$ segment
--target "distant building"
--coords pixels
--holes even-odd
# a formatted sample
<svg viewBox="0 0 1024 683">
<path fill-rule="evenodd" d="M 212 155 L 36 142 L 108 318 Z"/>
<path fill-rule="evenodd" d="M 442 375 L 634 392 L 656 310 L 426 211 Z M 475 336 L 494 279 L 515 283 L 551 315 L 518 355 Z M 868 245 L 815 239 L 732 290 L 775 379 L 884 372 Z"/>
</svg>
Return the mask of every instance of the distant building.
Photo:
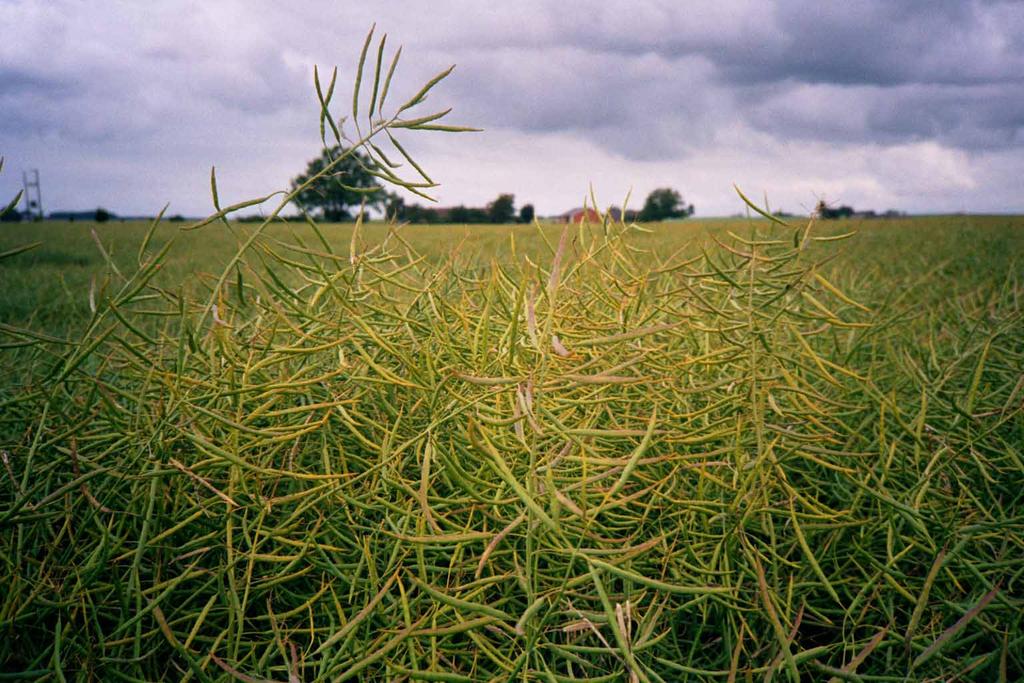
<svg viewBox="0 0 1024 683">
<path fill-rule="evenodd" d="M 603 220 L 599 212 L 591 208 L 579 207 L 581 208 L 575 208 L 562 214 L 557 217 L 561 222 L 576 224 L 586 222 L 595 223 L 599 223 Z"/>
<path fill-rule="evenodd" d="M 603 220 L 603 215 L 595 209 L 579 207 L 553 217 L 549 219 L 557 222 L 570 223 L 580 223 L 586 221 L 600 224 Z M 637 220 L 639 212 L 632 210 L 628 210 L 624 212 L 620 207 L 612 206 L 607 209 L 604 214 L 610 221 L 617 222 L 625 221 L 627 222 Z"/>
</svg>

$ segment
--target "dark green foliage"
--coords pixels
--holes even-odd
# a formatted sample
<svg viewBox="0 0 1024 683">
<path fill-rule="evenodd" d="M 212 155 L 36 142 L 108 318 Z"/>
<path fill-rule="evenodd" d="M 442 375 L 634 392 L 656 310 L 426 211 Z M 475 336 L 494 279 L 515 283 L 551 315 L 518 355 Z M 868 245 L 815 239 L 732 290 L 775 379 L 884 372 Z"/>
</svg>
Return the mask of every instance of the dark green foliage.
<svg viewBox="0 0 1024 683">
<path fill-rule="evenodd" d="M 855 212 L 853 208 L 846 205 L 842 205 L 838 207 L 832 207 L 828 205 L 823 201 L 819 201 L 816 207 L 816 212 L 820 218 L 827 220 L 834 220 L 844 218 L 849 218 L 853 216 Z M 872 216 L 875 213 L 871 212 Z"/>
<path fill-rule="evenodd" d="M 515 218 L 514 195 L 502 193 L 496 199 L 487 204 L 486 209 L 488 222 L 498 224 L 509 223 L 514 222 Z"/>
<path fill-rule="evenodd" d="M 439 224 L 443 223 L 464 224 L 476 224 L 491 223 L 498 224 L 515 222 L 514 196 L 510 194 L 503 194 L 483 208 L 460 205 L 445 208 L 425 207 L 415 203 L 409 204 L 398 194 L 389 194 L 385 208 L 385 214 L 390 220 L 418 224 Z M 533 215 L 533 207 L 529 206 L 530 221 Z"/>
<path fill-rule="evenodd" d="M 398 222 L 407 220 L 406 213 L 408 208 L 403 197 L 394 193 L 388 193 L 384 209 L 385 214 L 385 218 L 391 221 Z"/>
<path fill-rule="evenodd" d="M 463 205 L 459 205 L 450 209 L 447 216 L 449 222 L 459 224 L 475 224 L 491 222 L 489 213 L 486 208 L 467 207 Z"/>
<path fill-rule="evenodd" d="M 679 192 L 671 188 L 659 188 L 649 194 L 639 215 L 639 221 L 652 222 L 687 217 L 693 214 L 695 209 L 692 204 L 687 205 L 683 200 Z"/>
<path fill-rule="evenodd" d="M 533 204 L 524 204 L 519 211 L 519 223 L 531 223 L 535 217 L 535 210 Z"/>
<path fill-rule="evenodd" d="M 449 222 L 446 218 L 440 214 L 437 210 L 430 207 L 424 207 L 415 203 L 405 207 L 401 213 L 397 215 L 397 220 L 413 223 L 430 224 L 435 224 Z"/>
<path fill-rule="evenodd" d="M 310 161 L 305 172 L 292 180 L 291 185 L 293 191 L 298 190 L 293 201 L 299 208 L 328 222 L 350 221 L 364 200 L 369 208 L 381 208 L 387 200 L 387 195 L 380 184 L 371 172 L 375 163 L 357 150 L 350 150 L 348 155 L 335 164 L 331 172 L 323 174 L 325 168 L 344 154 L 345 149 L 337 145 L 324 150 L 320 156 Z M 304 188 L 311 178 L 317 179 Z"/>
</svg>

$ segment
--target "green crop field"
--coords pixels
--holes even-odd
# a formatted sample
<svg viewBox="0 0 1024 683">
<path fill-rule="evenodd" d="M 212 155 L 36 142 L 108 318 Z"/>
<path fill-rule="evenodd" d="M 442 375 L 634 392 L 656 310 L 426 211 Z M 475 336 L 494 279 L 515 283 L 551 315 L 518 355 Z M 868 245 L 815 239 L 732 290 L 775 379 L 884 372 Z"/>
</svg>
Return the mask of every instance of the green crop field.
<svg viewBox="0 0 1024 683">
<path fill-rule="evenodd" d="M 853 220 L 819 224 L 819 228 L 838 233 L 856 231 L 858 237 L 843 245 L 842 271 L 859 270 L 862 277 L 881 278 L 876 287 L 880 292 L 891 286 L 905 286 L 935 268 L 940 298 L 978 286 L 1009 272 L 1022 248 L 1024 218 L 1013 216 L 938 216 L 877 220 Z M 100 287 L 106 274 L 104 257 L 96 245 L 94 230 L 118 266 L 130 269 L 150 224 L 140 222 L 49 222 L 0 226 L 0 253 L 39 241 L 40 246 L 2 264 L 0 272 L 0 311 L 6 324 L 31 324 L 51 332 L 85 324 L 89 318 L 89 294 L 94 282 Z M 562 225 L 542 223 L 544 239 L 534 226 L 468 225 L 407 225 L 401 233 L 413 247 L 435 262 L 457 255 L 462 263 L 485 267 L 493 261 L 512 265 L 520 257 L 536 261 L 551 253 L 549 245 L 558 240 Z M 231 223 L 234 233 L 222 226 L 195 231 L 184 230 L 181 224 L 162 222 L 150 242 L 156 249 L 174 236 L 178 243 L 163 261 L 156 282 L 172 288 L 200 291 L 202 279 L 216 276 L 238 246 L 237 236 L 248 234 L 252 225 Z M 686 221 L 645 226 L 651 232 L 635 232 L 629 244 L 665 258 L 680 250 L 691 257 L 712 244 L 711 235 L 725 236 L 729 230 L 744 232 L 751 224 L 747 219 L 692 219 Z M 266 233 L 277 241 L 313 243 L 319 238 L 303 223 L 271 224 Z M 324 225 L 321 232 L 336 251 L 349 251 L 353 224 Z M 363 240 L 368 243 L 381 241 L 389 229 L 384 223 L 371 222 L 363 227 Z M 983 262 L 991 262 L 993 271 L 986 275 L 957 269 L 985 268 Z M 795 226 L 805 219 L 792 219 Z"/>
<path fill-rule="evenodd" d="M 1024 220 L 1014 217 L 949 216 L 856 222 L 709 220 L 640 226 L 426 226 L 272 224 L 257 236 L 253 226 L 218 222 L 193 231 L 128 223 L 13 224 L 0 230 L 0 253 L 37 240 L 41 245 L 0 261 L 0 445 L 1 667 L 5 677 L 86 679 L 523 681 L 732 680 L 1017 680 L 1024 671 L 1024 446 Z"/>
</svg>

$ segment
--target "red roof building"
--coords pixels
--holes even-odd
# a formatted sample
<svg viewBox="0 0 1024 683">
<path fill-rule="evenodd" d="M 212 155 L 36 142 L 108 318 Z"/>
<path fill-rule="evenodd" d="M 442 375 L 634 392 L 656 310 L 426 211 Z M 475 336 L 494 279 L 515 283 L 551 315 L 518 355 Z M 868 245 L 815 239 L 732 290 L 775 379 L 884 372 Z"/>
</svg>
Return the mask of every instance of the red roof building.
<svg viewBox="0 0 1024 683">
<path fill-rule="evenodd" d="M 594 209 L 590 208 L 576 208 L 561 215 L 560 218 L 565 222 L 575 224 L 586 222 L 591 223 L 602 223 L 602 216 Z"/>
</svg>

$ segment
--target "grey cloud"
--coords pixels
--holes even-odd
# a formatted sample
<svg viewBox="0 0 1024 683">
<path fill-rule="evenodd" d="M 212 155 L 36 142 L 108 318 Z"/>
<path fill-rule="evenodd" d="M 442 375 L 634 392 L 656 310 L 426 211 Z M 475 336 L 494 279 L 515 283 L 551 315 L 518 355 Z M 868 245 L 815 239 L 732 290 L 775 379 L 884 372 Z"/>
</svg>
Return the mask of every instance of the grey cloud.
<svg viewBox="0 0 1024 683">
<path fill-rule="evenodd" d="M 889 144 L 931 139 L 965 149 L 1021 145 L 1024 119 L 1024 3 L 971 2 L 875 2 L 850 3 L 776 2 L 770 12 L 735 2 L 717 10 L 717 19 L 735 21 L 723 30 L 716 30 L 674 5 L 656 2 L 634 3 L 628 13 L 613 3 L 580 14 L 565 7 L 538 13 L 538 28 L 498 49 L 507 56 L 491 60 L 496 51 L 476 47 L 471 56 L 477 60 L 460 95 L 479 87 L 482 112 L 500 124 L 527 130 L 579 131 L 594 141 L 633 158 L 653 158 L 686 152 L 689 140 L 708 142 L 707 129 L 738 118 L 766 132 L 850 144 L 867 142 Z M 661 135 L 659 131 L 679 129 L 681 120 L 689 123 L 690 136 Z M 605 135 L 604 130 L 617 127 L 623 135 Z M 483 43 L 487 36 L 478 36 L 471 44 Z"/>
<path fill-rule="evenodd" d="M 745 0 L 614 0 L 586 3 L 539 0 L 484 4 L 462 0 L 436 0 L 427 5 L 396 2 L 353 5 L 324 0 L 299 7 L 238 0 L 201 4 L 176 0 L 95 7 L 62 0 L 0 2 L 0 25 L 19 26 L 0 45 L 0 153 L 66 146 L 93 182 L 104 166 L 172 156 L 183 166 L 186 150 L 200 167 L 252 157 L 282 159 L 274 149 L 285 143 L 297 166 L 316 146 L 316 105 L 310 87 L 311 67 L 340 64 L 337 113 L 344 113 L 356 54 L 371 20 L 407 46 L 391 98 L 394 103 L 450 62 L 460 67 L 430 100 L 456 107 L 452 119 L 523 140 L 559 137 L 569 150 L 590 148 L 608 163 L 666 168 L 724 154 L 741 168 L 747 159 L 788 142 L 845 153 L 910 144 L 905 155 L 932 145 L 987 158 L 1000 153 L 1002 174 L 1024 143 L 1024 2 L 854 0 L 841 3 Z M 286 176 L 288 171 L 273 167 L 265 173 Z M 466 161 L 483 167 L 483 157 Z"/>
<path fill-rule="evenodd" d="M 1024 49 L 1013 45 L 1013 39 L 1024 27 L 1024 8 L 987 7 L 975 2 L 873 2 L 834 4 L 780 4 L 775 22 L 785 39 L 758 54 L 756 59 L 736 59 L 727 51 L 718 56 L 730 79 L 766 82 L 788 78 L 808 83 L 868 84 L 888 86 L 910 83 L 961 85 L 984 83 L 1021 83 L 1024 64 Z"/>
<path fill-rule="evenodd" d="M 552 18 L 557 28 L 539 33 L 554 42 L 627 55 L 653 52 L 668 57 L 701 55 L 719 66 L 724 80 L 749 83 L 789 79 L 805 82 L 890 85 L 913 82 L 959 84 L 1024 81 L 1024 4 L 953 0 L 869 0 L 855 2 L 833 3 L 801 1 L 751 4 L 739 2 L 717 4 L 713 10 L 703 6 L 696 12 L 675 3 L 634 3 L 629 9 L 613 2 L 582 16 L 566 6 Z"/>
<path fill-rule="evenodd" d="M 711 67 L 703 58 L 688 56 L 671 59 L 653 54 L 627 56 L 593 52 L 579 47 L 518 47 L 489 51 L 475 50 L 465 61 L 467 65 L 452 82 L 450 92 L 457 101 L 460 116 L 486 128 L 499 127 L 536 132 L 573 132 L 630 159 L 665 159 L 712 140 L 716 111 L 728 107 L 729 94 L 714 86 Z"/>
<path fill-rule="evenodd" d="M 10 98 L 28 94 L 40 94 L 50 97 L 65 97 L 73 92 L 81 90 L 78 84 L 68 78 L 36 73 L 19 65 L 15 66 L 0 65 L 0 97 Z"/>
<path fill-rule="evenodd" d="M 823 85 L 801 85 L 786 88 L 749 108 L 747 117 L 751 124 L 764 131 L 789 138 L 821 140 L 850 144 L 868 141 L 878 144 L 899 144 L 933 139 L 948 146 L 969 149 L 995 149 L 1024 145 L 1024 96 L 997 86 L 959 87 L 949 86 L 909 85 L 890 88 Z"/>
<path fill-rule="evenodd" d="M 527 50 L 520 48 L 471 55 L 451 86 L 455 94 L 466 99 L 467 111 L 483 115 L 497 125 L 514 125 L 536 130 L 573 129 L 590 129 L 627 123 L 646 111 L 661 111 L 685 104 L 687 95 L 684 83 L 688 80 L 706 78 L 699 64 L 690 59 L 671 62 L 656 56 L 634 57 L 627 60 L 575 48 L 552 47 Z"/>
</svg>

